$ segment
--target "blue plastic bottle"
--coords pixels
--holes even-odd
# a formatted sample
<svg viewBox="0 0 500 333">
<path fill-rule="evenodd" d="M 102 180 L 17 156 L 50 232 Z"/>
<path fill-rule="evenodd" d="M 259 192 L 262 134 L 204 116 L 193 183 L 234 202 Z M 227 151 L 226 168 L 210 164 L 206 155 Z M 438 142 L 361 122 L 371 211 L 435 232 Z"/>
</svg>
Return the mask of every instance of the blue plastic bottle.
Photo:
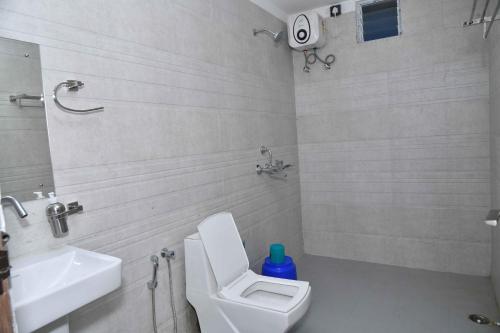
<svg viewBox="0 0 500 333">
<path fill-rule="evenodd" d="M 262 266 L 262 275 L 267 276 L 288 279 L 297 280 L 297 276 L 296 267 L 291 257 L 284 255 L 284 246 L 281 244 L 272 244 L 270 248 L 270 256 L 265 258 L 265 260 Z"/>
</svg>

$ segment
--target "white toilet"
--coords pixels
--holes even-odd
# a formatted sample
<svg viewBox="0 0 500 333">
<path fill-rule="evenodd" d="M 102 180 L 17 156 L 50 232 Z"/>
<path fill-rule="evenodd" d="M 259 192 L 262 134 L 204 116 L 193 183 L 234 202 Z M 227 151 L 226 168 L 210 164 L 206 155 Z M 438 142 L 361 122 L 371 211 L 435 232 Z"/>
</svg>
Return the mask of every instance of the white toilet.
<svg viewBox="0 0 500 333">
<path fill-rule="evenodd" d="M 311 288 L 308 282 L 282 279 L 262 276 L 255 273 L 249 269 L 249 262 L 231 213 L 224 212 L 207 217 L 198 227 L 198 233 L 185 237 L 186 297 L 196 310 L 202 333 L 227 333 L 231 332 L 248 333 L 279 333 L 288 331 L 306 312 L 310 304 Z"/>
</svg>

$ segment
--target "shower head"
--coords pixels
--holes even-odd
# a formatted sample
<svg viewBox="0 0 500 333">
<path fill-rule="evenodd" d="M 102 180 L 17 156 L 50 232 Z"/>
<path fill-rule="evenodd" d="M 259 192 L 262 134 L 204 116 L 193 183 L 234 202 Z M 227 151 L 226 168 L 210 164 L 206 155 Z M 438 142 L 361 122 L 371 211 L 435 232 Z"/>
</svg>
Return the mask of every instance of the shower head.
<svg viewBox="0 0 500 333">
<path fill-rule="evenodd" d="M 275 42 L 279 42 L 283 37 L 284 33 L 283 31 L 275 32 L 269 31 L 271 30 L 264 29 L 256 30 L 258 29 L 253 29 L 253 32 L 254 36 L 255 36 L 261 33 L 264 33 L 271 37 Z"/>
</svg>

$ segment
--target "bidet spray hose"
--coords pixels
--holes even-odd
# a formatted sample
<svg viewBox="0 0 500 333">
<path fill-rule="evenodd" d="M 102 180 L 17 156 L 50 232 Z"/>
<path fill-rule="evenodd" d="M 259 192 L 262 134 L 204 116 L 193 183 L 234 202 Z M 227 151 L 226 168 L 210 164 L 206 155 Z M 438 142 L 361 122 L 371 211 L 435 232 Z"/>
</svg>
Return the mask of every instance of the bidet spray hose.
<svg viewBox="0 0 500 333">
<path fill-rule="evenodd" d="M 166 258 L 167 262 L 168 270 L 169 281 L 170 297 L 171 308 L 172 312 L 174 328 L 174 333 L 177 333 L 178 330 L 177 325 L 177 318 L 176 313 L 174 296 L 173 289 L 173 285 L 172 274 L 170 258 Z"/>
<path fill-rule="evenodd" d="M 169 280 L 170 302 L 172 313 L 173 322 L 174 328 L 174 333 L 177 333 L 178 329 L 177 322 L 177 317 L 176 312 L 174 295 L 173 288 L 172 270 L 171 267 L 171 259 L 175 259 L 175 252 L 167 249 L 168 248 L 164 248 L 161 252 L 161 256 L 167 261 L 168 273 Z"/>
</svg>

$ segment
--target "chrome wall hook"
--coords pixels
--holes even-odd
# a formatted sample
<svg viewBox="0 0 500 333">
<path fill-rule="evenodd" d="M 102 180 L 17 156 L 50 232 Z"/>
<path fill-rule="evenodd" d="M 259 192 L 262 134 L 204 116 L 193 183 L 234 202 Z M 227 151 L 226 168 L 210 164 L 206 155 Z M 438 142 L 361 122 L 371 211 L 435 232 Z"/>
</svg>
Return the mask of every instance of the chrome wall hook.
<svg viewBox="0 0 500 333">
<path fill-rule="evenodd" d="M 74 80 L 67 80 L 56 85 L 53 91 L 53 99 L 55 103 L 58 107 L 64 111 L 68 112 L 79 113 L 85 113 L 103 111 L 105 107 L 101 107 L 86 109 L 75 109 L 67 107 L 63 105 L 59 102 L 57 94 L 61 87 L 66 87 L 70 91 L 77 91 L 85 85 L 82 81 Z"/>
</svg>

